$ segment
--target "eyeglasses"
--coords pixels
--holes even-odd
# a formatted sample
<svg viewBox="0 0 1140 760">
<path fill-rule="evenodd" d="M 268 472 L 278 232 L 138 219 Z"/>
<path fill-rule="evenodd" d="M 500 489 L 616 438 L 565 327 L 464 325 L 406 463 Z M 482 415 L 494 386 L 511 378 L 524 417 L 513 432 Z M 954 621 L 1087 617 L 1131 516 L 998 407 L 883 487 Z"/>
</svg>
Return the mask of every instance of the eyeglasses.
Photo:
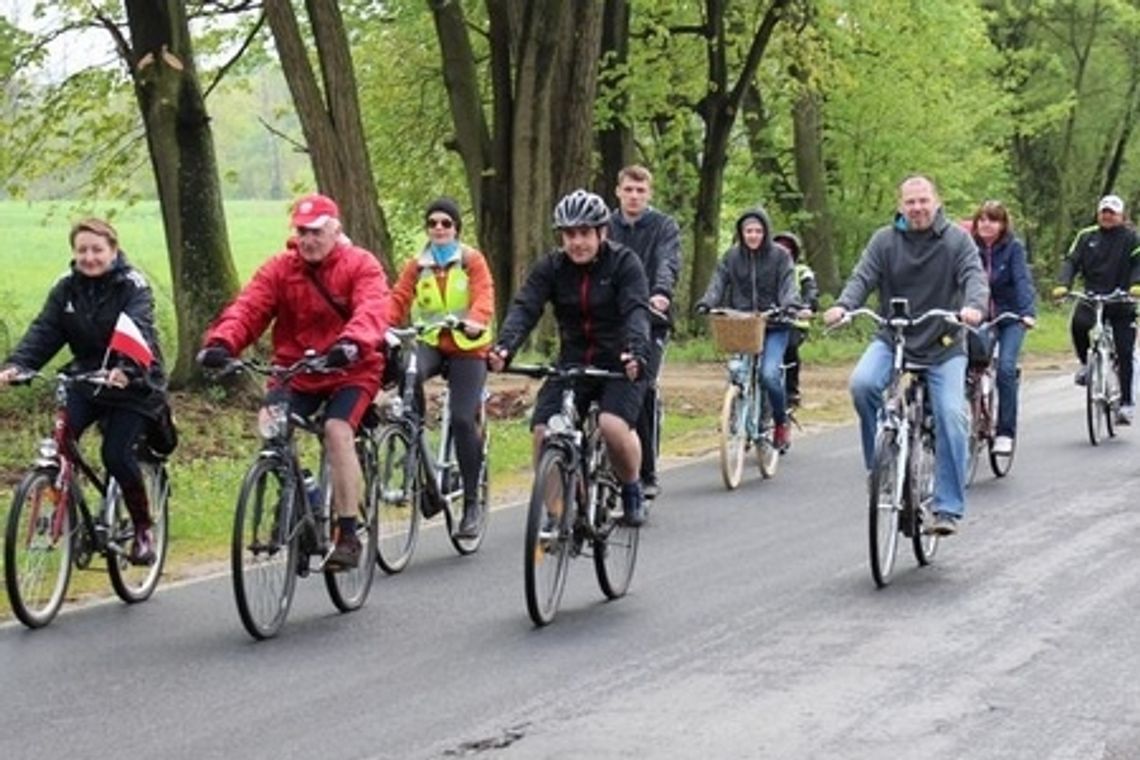
<svg viewBox="0 0 1140 760">
<path fill-rule="evenodd" d="M 426 223 L 427 228 L 435 228 L 450 229 L 454 226 L 454 222 L 449 218 L 429 218 Z"/>
</svg>

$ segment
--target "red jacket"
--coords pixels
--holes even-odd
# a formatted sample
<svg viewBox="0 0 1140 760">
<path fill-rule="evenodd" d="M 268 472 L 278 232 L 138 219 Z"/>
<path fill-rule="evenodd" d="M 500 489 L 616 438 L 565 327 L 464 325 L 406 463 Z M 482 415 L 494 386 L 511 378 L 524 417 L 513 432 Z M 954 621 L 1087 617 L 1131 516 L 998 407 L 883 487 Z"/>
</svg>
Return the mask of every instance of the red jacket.
<svg viewBox="0 0 1140 760">
<path fill-rule="evenodd" d="M 325 353 L 340 339 L 352 340 L 360 349 L 360 358 L 342 373 L 299 375 L 291 381 L 291 387 L 300 392 L 326 392 L 347 386 L 358 386 L 373 395 L 379 387 L 383 358 L 377 350 L 386 329 L 389 292 L 385 272 L 372 254 L 343 240 L 315 267 L 302 259 L 292 238 L 286 249 L 263 264 L 237 298 L 227 306 L 207 331 L 203 344 L 221 343 L 235 356 L 254 342 L 272 322 L 273 362 L 286 366 L 301 358 L 308 348 Z M 343 305 L 350 316 L 346 322 L 326 300 L 311 279 L 310 272 L 317 277 L 334 300 Z"/>
</svg>

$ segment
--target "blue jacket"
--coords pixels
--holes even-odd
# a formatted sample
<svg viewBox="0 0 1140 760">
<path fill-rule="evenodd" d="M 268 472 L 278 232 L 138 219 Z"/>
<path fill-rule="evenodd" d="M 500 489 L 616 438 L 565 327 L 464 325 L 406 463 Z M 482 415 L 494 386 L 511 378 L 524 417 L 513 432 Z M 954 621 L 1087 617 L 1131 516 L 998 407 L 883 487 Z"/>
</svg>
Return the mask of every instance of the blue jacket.
<svg viewBox="0 0 1140 760">
<path fill-rule="evenodd" d="M 990 286 L 990 318 L 1008 310 L 1019 315 L 1035 317 L 1035 290 L 1027 262 L 1027 258 L 1022 242 L 1008 232 L 989 249 L 980 239 L 975 238 L 983 268 L 987 273 Z"/>
</svg>

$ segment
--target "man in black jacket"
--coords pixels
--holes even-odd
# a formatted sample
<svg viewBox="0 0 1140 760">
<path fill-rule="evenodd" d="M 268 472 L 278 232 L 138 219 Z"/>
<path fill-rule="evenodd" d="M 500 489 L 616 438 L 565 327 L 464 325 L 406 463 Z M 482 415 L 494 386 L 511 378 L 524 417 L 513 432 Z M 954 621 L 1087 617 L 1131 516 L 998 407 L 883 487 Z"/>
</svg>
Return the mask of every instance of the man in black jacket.
<svg viewBox="0 0 1140 760">
<path fill-rule="evenodd" d="M 547 303 L 552 303 L 559 334 L 558 365 L 590 365 L 615 371 L 624 371 L 629 380 L 609 380 L 576 389 L 580 405 L 597 398 L 600 405 L 599 425 L 616 474 L 622 483 L 621 493 L 625 523 L 635 526 L 644 522 L 643 495 L 638 477 L 642 449 L 634 430 L 641 410 L 645 386 L 644 369 L 649 351 L 649 331 L 646 311 L 647 289 L 644 271 L 633 251 L 605 239 L 609 211 L 600 196 L 579 189 L 563 198 L 554 210 L 554 224 L 562 246 L 537 260 L 512 303 L 500 329 L 498 342 L 487 357 L 492 371 L 501 371 L 537 323 Z M 532 423 L 536 453 L 542 443 L 547 420 L 559 411 L 564 383 L 551 379 L 538 392 Z"/>
<path fill-rule="evenodd" d="M 634 164 L 619 171 L 616 193 L 620 206 L 609 215 L 608 238 L 633 250 L 640 259 L 645 270 L 649 291 L 649 305 L 656 314 L 651 313 L 650 348 L 645 369 L 647 388 L 637 430 L 642 450 L 641 479 L 646 498 L 655 498 L 659 490 L 656 468 L 657 435 L 655 413 L 657 398 L 657 384 L 670 327 L 669 316 L 675 287 L 681 268 L 679 226 L 673 218 L 649 205 L 652 198 L 652 174 L 645 167 Z"/>
<path fill-rule="evenodd" d="M 1140 281 L 1140 237 L 1134 229 L 1124 224 L 1124 202 L 1118 195 L 1106 195 L 1100 199 L 1097 209 L 1097 224 L 1080 230 L 1070 247 L 1053 293 L 1054 297 L 1064 297 L 1077 274 L 1082 277 L 1086 291 L 1091 294 L 1108 294 L 1118 289 L 1127 290 Z M 1106 305 L 1104 315 L 1112 327 L 1119 362 L 1117 368 L 1121 391 L 1121 407 L 1117 415 L 1117 424 L 1131 424 L 1134 410 L 1132 387 L 1133 366 L 1132 357 L 1136 337 L 1135 308 L 1132 304 L 1116 303 Z M 1093 308 L 1081 302 L 1072 312 L 1071 333 L 1074 348 L 1081 365 L 1074 380 L 1082 386 L 1087 378 L 1085 363 L 1089 347 L 1089 332 L 1095 321 Z"/>
</svg>

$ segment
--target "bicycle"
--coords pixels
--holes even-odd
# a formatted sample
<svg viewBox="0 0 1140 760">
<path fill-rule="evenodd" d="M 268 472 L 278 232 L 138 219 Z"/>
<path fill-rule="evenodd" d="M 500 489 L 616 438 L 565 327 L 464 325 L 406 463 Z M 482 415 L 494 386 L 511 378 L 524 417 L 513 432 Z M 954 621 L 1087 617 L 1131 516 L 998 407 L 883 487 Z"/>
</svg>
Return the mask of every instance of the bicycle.
<svg viewBox="0 0 1140 760">
<path fill-rule="evenodd" d="M 989 345 L 988 361 L 984 364 L 969 363 L 966 376 L 966 395 L 970 419 L 969 423 L 967 485 L 973 484 L 983 448 L 987 450 L 990 467 L 996 478 L 1004 477 L 1012 467 L 1015 448 L 1007 453 L 994 452 L 998 415 L 997 411 L 998 399 L 996 384 L 996 358 L 998 344 L 995 338 Z M 975 328 L 966 328 L 984 339 L 989 339 L 991 329 L 1007 321 L 1020 321 L 1021 316 L 1013 312 L 1003 312 L 993 319 Z"/>
<path fill-rule="evenodd" d="M 168 545 L 168 506 L 170 483 L 163 458 L 148 451 L 139 461 L 147 491 L 156 559 L 148 565 L 132 565 L 126 548 L 134 538 L 134 527 L 118 484 L 113 477 L 101 478 L 82 456 L 68 421 L 67 400 L 71 388 L 80 382 L 100 387 L 108 385 L 106 370 L 58 376 L 53 434 L 40 442 L 36 459 L 17 487 L 8 518 L 4 549 L 5 581 L 9 599 L 17 619 L 30 628 L 39 628 L 51 623 L 63 604 L 73 568 L 88 569 L 96 554 L 105 557 L 110 581 L 115 593 L 127 604 L 143 602 L 153 594 L 163 569 Z M 84 491 L 85 483 L 99 493 L 100 505 L 97 514 L 91 514 Z M 30 372 L 16 377 L 11 384 L 28 384 L 43 375 Z"/>
<path fill-rule="evenodd" d="M 373 411 L 365 415 L 355 440 L 364 477 L 364 488 L 357 529 L 364 557 L 357 568 L 339 572 L 324 566 L 333 546 L 330 512 L 332 491 L 329 463 L 324 449 L 322 422 L 293 412 L 287 397 L 264 406 L 257 422 L 263 445 L 244 476 L 235 511 L 231 545 L 232 584 L 240 619 L 249 634 L 260 641 L 277 635 L 291 607 L 297 577 L 307 577 L 313 570 L 311 557 L 321 558 L 315 569 L 323 573 L 329 598 L 340 612 L 354 611 L 364 604 L 373 582 L 376 567 L 371 560 L 376 548 L 378 488 L 375 432 L 379 419 Z M 333 372 L 325 366 L 325 358 L 311 351 L 288 367 L 267 365 L 255 360 L 234 359 L 218 375 L 247 371 L 273 378 L 280 387 L 299 374 Z M 315 493 L 310 495 L 305 483 L 307 472 L 301 465 L 295 434 L 297 429 L 314 435 L 321 450 Z"/>
<path fill-rule="evenodd" d="M 933 489 L 935 458 L 935 441 L 933 415 L 926 397 L 925 367 L 906 362 L 904 353 L 906 328 L 919 325 L 931 319 L 943 319 L 959 324 L 956 312 L 934 308 L 916 317 L 909 316 L 909 302 L 904 298 L 891 299 L 891 317 L 883 317 L 871 309 L 861 308 L 847 312 L 837 326 L 847 323 L 857 316 L 865 316 L 891 329 L 893 357 L 891 372 L 879 414 L 872 468 L 869 479 L 868 527 L 871 572 L 876 586 L 882 588 L 890 582 L 896 560 L 899 534 L 911 539 L 914 555 L 920 567 L 931 563 L 937 551 L 940 536 L 927 529 L 933 525 Z"/>
<path fill-rule="evenodd" d="M 719 334 L 714 326 L 714 337 L 720 349 L 734 352 L 727 361 L 727 377 L 719 424 L 720 435 L 719 448 L 722 479 L 728 490 L 733 490 L 741 484 L 745 456 L 749 450 L 755 450 L 758 467 L 763 478 L 768 479 L 775 476 L 782 451 L 774 442 L 775 427 L 767 394 L 761 384 L 760 373 L 762 353 L 756 351 L 755 346 L 762 346 L 764 324 L 783 320 L 775 319 L 783 312 L 779 307 L 754 314 L 719 308 L 710 310 L 710 315 L 738 322 L 743 329 L 739 340 L 723 329 Z M 780 385 L 785 385 L 787 365 L 781 363 Z M 753 320 L 752 324 L 743 324 L 748 320 Z"/>
<path fill-rule="evenodd" d="M 457 536 L 462 517 L 464 491 L 452 434 L 448 390 L 442 391 L 438 421 L 440 437 L 434 454 L 416 391 L 420 383 L 416 345 L 420 335 L 441 326 L 457 330 L 462 323 L 452 317 L 435 324 L 389 329 L 389 335 L 399 341 L 402 355 L 407 356 L 401 394 L 390 397 L 380 412 L 386 423 L 377 438 L 380 483 L 379 528 L 376 562 L 388 574 L 400 573 L 407 565 L 418 542 L 420 519 L 428 519 L 442 510 L 451 544 L 461 556 L 477 552 L 486 533 L 490 505 L 488 476 L 490 435 L 486 420 L 486 393 L 484 389 L 477 420 L 483 439 L 482 466 L 479 473 L 478 494 L 481 508 L 478 531 L 474 537 Z"/>
<path fill-rule="evenodd" d="M 1107 437 L 1115 437 L 1115 416 L 1120 407 L 1121 393 L 1117 371 L 1117 357 L 1111 322 L 1104 321 L 1103 314 L 1106 305 L 1112 303 L 1136 303 L 1126 292 L 1118 288 L 1109 294 L 1090 294 L 1074 291 L 1066 295 L 1070 299 L 1086 303 L 1093 307 L 1095 322 L 1089 334 L 1090 343 L 1086 363 L 1086 422 L 1090 442 L 1094 447 Z"/>
<path fill-rule="evenodd" d="M 596 577 L 603 594 L 610 600 L 625 596 L 632 580 L 638 551 L 640 528 L 623 524 L 620 495 L 621 485 L 613 471 L 598 424 L 599 404 L 592 401 L 584 417 L 578 410 L 575 387 L 576 383 L 627 379 L 626 374 L 593 367 L 537 366 L 509 366 L 504 371 L 534 378 L 556 378 L 568 382 L 561 399 L 560 412 L 547 419 L 545 437 L 541 445 L 528 510 L 524 549 L 524 577 L 528 613 L 536 626 L 545 626 L 555 619 L 572 559 L 588 553 L 593 557 Z"/>
</svg>

